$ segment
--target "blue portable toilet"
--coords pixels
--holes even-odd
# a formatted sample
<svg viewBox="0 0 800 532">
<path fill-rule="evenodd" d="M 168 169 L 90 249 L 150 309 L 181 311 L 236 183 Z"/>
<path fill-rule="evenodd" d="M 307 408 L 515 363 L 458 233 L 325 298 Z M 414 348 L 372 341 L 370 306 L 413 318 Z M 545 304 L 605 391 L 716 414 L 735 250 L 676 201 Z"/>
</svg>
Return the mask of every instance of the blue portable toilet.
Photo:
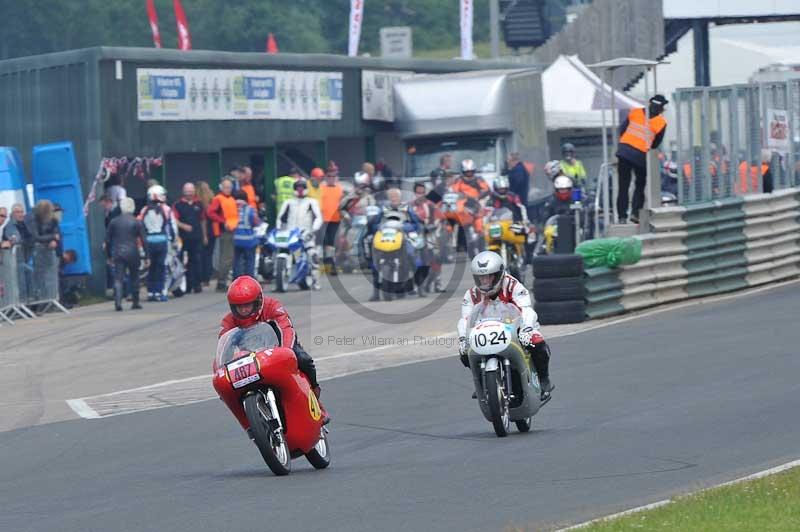
<svg viewBox="0 0 800 532">
<path fill-rule="evenodd" d="M 86 222 L 83 210 L 83 196 L 81 191 L 80 178 L 74 153 L 72 142 L 60 142 L 51 144 L 34 146 L 32 160 L 32 177 L 36 201 L 46 199 L 59 204 L 63 210 L 63 218 L 60 224 L 64 250 L 75 250 L 77 254 L 76 262 L 65 266 L 64 273 L 68 275 L 92 275 L 91 257 Z"/>
<path fill-rule="evenodd" d="M 25 176 L 21 158 L 17 149 L 12 147 L 0 147 L 0 206 L 5 207 L 10 211 L 13 204 L 20 203 L 25 207 L 26 213 L 30 208 L 27 195 L 25 191 Z"/>
</svg>

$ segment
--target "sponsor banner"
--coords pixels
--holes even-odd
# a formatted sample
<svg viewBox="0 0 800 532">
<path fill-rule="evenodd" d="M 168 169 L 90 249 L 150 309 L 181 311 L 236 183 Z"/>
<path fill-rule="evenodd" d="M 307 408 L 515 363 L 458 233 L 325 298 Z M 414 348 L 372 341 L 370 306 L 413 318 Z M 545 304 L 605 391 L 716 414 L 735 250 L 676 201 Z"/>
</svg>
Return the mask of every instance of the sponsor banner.
<svg viewBox="0 0 800 532">
<path fill-rule="evenodd" d="M 781 153 L 788 153 L 790 146 L 788 116 L 789 118 L 789 111 L 781 109 L 767 108 L 767 149 Z"/>
<path fill-rule="evenodd" d="M 313 72 L 257 70 L 155 69 L 137 69 L 137 108 L 139 121 L 239 120 L 275 119 L 296 120 L 341 120 L 343 88 L 341 72 Z"/>
<path fill-rule="evenodd" d="M 362 119 L 367 120 L 377 120 L 389 122 L 394 122 L 393 87 L 396 82 L 411 77 L 415 73 L 408 71 L 392 71 L 362 70 Z"/>
</svg>

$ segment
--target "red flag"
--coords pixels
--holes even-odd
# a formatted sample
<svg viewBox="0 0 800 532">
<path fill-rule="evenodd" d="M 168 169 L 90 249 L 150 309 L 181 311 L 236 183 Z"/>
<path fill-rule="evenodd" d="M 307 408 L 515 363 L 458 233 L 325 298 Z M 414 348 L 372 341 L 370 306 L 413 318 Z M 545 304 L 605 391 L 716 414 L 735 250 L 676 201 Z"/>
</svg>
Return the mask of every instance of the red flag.
<svg viewBox="0 0 800 532">
<path fill-rule="evenodd" d="M 161 38 L 159 29 L 156 9 L 154 4 L 154 0 L 146 0 L 146 7 L 150 25 L 153 37 L 154 46 L 157 48 L 161 48 L 162 46 Z"/>
<path fill-rule="evenodd" d="M 180 0 L 173 0 L 173 4 L 176 18 L 178 35 L 178 46 L 180 50 L 191 50 L 191 38 L 187 19 L 182 5 Z"/>
<path fill-rule="evenodd" d="M 266 53 L 271 54 L 278 54 L 279 50 L 276 40 L 273 33 L 269 32 L 266 47 Z"/>
</svg>

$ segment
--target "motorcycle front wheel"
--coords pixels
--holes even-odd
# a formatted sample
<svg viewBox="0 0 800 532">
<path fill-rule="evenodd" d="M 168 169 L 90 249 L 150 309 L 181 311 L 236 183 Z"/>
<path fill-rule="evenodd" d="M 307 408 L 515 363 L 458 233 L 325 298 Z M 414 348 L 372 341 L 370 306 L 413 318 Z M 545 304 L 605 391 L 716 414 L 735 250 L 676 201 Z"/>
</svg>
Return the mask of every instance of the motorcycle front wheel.
<svg viewBox="0 0 800 532">
<path fill-rule="evenodd" d="M 288 285 L 288 273 L 286 261 L 285 257 L 277 257 L 275 264 L 275 273 L 276 291 L 282 293 L 287 291 Z"/>
<path fill-rule="evenodd" d="M 326 430 L 323 427 L 320 432 L 320 439 L 312 450 L 305 455 L 307 459 L 315 469 L 326 469 L 330 464 L 331 459 Z"/>
<path fill-rule="evenodd" d="M 506 399 L 502 376 L 499 370 L 486 372 L 486 385 L 488 397 L 488 404 L 494 430 L 498 437 L 506 437 L 509 431 L 510 421 L 509 407 Z"/>
<path fill-rule="evenodd" d="M 269 469 L 277 476 L 285 476 L 291 472 L 291 454 L 283 434 L 276 430 L 277 424 L 272 415 L 268 404 L 263 393 L 257 392 L 247 396 L 244 401 L 244 408 L 255 443 Z"/>
</svg>

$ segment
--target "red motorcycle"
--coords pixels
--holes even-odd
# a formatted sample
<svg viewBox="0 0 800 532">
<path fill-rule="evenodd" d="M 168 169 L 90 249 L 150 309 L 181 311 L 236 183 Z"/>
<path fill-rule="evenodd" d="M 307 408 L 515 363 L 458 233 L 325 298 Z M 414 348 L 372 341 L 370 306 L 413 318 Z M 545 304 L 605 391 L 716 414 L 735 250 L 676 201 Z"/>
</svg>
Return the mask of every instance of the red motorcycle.
<svg viewBox="0 0 800 532">
<path fill-rule="evenodd" d="M 213 387 L 257 446 L 265 462 L 274 474 L 281 476 L 290 474 L 292 459 L 304 455 L 315 469 L 325 469 L 330 463 L 327 428 L 323 426 L 323 411 L 306 377 L 298 369 L 296 357 L 291 349 L 281 347 L 274 329 L 268 323 L 259 323 L 246 329 L 234 328 L 224 334 L 219 340 L 213 367 Z"/>
</svg>

